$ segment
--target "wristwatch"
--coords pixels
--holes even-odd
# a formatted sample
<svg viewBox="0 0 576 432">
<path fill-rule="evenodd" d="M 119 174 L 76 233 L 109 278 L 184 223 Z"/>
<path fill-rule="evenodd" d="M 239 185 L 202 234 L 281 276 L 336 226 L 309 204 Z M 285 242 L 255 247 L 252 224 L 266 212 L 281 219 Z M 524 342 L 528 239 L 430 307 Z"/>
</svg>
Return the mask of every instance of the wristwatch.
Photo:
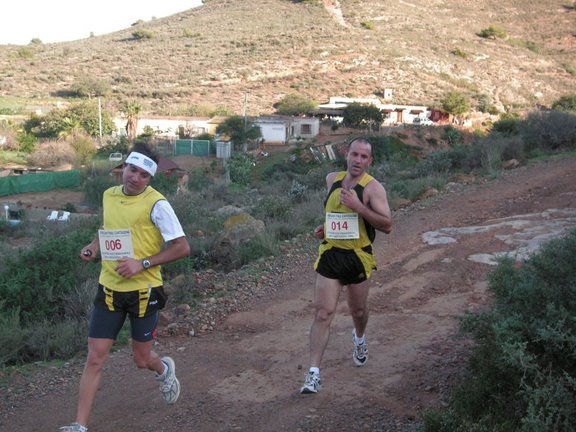
<svg viewBox="0 0 576 432">
<path fill-rule="evenodd" d="M 149 269 L 151 266 L 151 264 L 149 260 L 147 259 L 143 259 L 142 261 L 142 265 L 144 269 Z"/>
</svg>

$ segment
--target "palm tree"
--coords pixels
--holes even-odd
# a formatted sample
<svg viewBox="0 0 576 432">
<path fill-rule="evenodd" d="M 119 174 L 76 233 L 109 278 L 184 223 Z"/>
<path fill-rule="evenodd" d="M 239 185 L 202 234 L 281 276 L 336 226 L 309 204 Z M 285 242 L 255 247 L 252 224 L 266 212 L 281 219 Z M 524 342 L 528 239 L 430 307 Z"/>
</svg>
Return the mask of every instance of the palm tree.
<svg viewBox="0 0 576 432">
<path fill-rule="evenodd" d="M 136 101 L 133 100 L 126 103 L 124 109 L 127 119 L 126 130 L 128 139 L 131 141 L 135 140 L 137 131 L 138 121 L 138 116 L 142 110 L 142 105 Z"/>
</svg>

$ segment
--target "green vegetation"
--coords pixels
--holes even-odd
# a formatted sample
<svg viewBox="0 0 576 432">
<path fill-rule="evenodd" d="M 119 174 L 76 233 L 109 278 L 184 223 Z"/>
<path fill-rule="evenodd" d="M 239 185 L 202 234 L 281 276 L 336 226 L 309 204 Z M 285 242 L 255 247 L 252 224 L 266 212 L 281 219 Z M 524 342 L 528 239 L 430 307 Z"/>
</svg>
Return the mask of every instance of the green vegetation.
<svg viewBox="0 0 576 432">
<path fill-rule="evenodd" d="M 192 272 L 209 269 L 228 272 L 260 258 L 278 254 L 280 243 L 311 230 L 321 222 L 326 173 L 345 167 L 343 158 L 332 162 L 317 159 L 303 146 L 289 153 L 275 153 L 261 159 L 238 150 L 228 162 L 229 185 L 215 180 L 216 166 L 191 170 L 187 194 L 176 194 L 176 176 L 157 175 L 152 185 L 169 197 L 186 233 L 202 233 L 190 238 L 192 256 L 163 267 L 167 282 L 175 277 L 190 278 Z M 0 321 L 7 329 L 0 338 L 0 366 L 75 356 L 85 349 L 85 326 L 98 267 L 77 261 L 77 251 L 91 239 L 99 221 L 96 217 L 82 222 L 72 221 L 68 224 L 52 224 L 40 221 L 31 224 L 26 221 L 16 227 L 0 226 L 0 239 L 16 236 L 35 239 L 33 243 L 14 250 L 0 249 Z M 419 148 L 405 144 L 400 137 L 368 137 L 373 147 L 374 163 L 369 172 L 386 184 L 392 209 L 418 199 L 430 188 L 440 190 L 457 173 L 494 176 L 500 171 L 504 161 L 515 159 L 522 163 L 533 157 L 576 150 L 576 116 L 570 112 L 555 111 L 533 112 L 523 119 L 510 114 L 504 115 L 486 135 L 478 135 L 467 145 L 461 131 L 449 126 L 445 127 L 437 145 L 443 147 L 423 157 Z M 127 152 L 127 142 L 123 138 L 102 148 L 95 156 L 85 155 L 86 160 L 93 158 L 89 168 L 82 171 L 82 186 L 87 204 L 100 209 L 102 192 L 114 183 L 106 156 L 113 151 Z M 229 206 L 240 208 L 246 215 L 264 223 L 266 231 L 240 243 L 241 247 L 222 247 L 221 237 L 227 218 L 216 211 Z M 69 152 L 81 157 L 82 149 L 62 140 L 42 144 L 28 157 L 38 161 L 60 157 L 60 146 L 71 145 Z M 185 283 L 181 289 L 175 288 L 174 298 L 191 300 L 193 306 L 204 301 L 200 294 L 188 294 Z M 230 125 L 230 133 L 244 132 L 244 119 L 238 116 Z"/>
<path fill-rule="evenodd" d="M 260 127 L 255 124 L 253 119 L 249 119 L 241 116 L 231 116 L 216 128 L 216 133 L 226 135 L 234 144 L 234 149 L 241 150 L 243 146 L 253 143 L 262 137 Z"/>
<path fill-rule="evenodd" d="M 453 392 L 448 409 L 441 411 L 431 411 L 425 414 L 424 432 L 484 431 L 488 432 L 511 431 L 537 431 L 568 432 L 576 429 L 576 365 L 574 358 L 576 345 L 576 230 L 561 238 L 550 241 L 539 254 L 526 261 L 522 267 L 517 268 L 512 259 L 504 259 L 489 277 L 489 287 L 494 297 L 494 303 L 488 311 L 463 316 L 461 327 L 464 333 L 473 337 L 475 343 L 466 374 Z"/>
<path fill-rule="evenodd" d="M 43 116 L 33 115 L 25 121 L 23 127 L 25 131 L 34 135 L 40 138 L 56 138 L 68 135 L 74 133 L 82 132 L 94 137 L 99 136 L 100 128 L 98 105 L 97 100 L 85 100 L 64 109 L 52 110 L 47 114 Z M 112 119 L 112 114 L 106 110 L 102 110 L 102 131 L 103 135 L 108 135 L 116 129 Z"/>
<path fill-rule="evenodd" d="M 503 39 L 507 37 L 506 33 L 500 26 L 496 25 L 490 25 L 489 27 L 482 30 L 478 33 L 478 37 L 494 39 L 498 38 Z"/>
<path fill-rule="evenodd" d="M 296 116 L 305 115 L 310 113 L 317 108 L 317 104 L 303 96 L 295 94 L 290 94 L 285 97 L 277 103 L 273 105 L 278 114 L 285 115 L 289 115 Z"/>
<path fill-rule="evenodd" d="M 74 82 L 71 88 L 72 94 L 78 97 L 91 97 L 104 96 L 111 93 L 111 84 L 103 80 L 95 79 L 88 76 L 83 76 Z"/>
<path fill-rule="evenodd" d="M 552 104 L 552 109 L 559 111 L 567 112 L 571 112 L 576 113 L 576 94 L 567 94 L 569 95 L 564 95 Z"/>
<path fill-rule="evenodd" d="M 468 58 L 468 54 L 459 48 L 454 48 L 451 52 L 453 55 L 466 59 Z"/>
<path fill-rule="evenodd" d="M 152 31 L 144 29 L 139 29 L 141 30 L 134 31 L 132 34 L 133 39 L 138 40 L 148 39 L 152 39 L 154 37 L 154 33 Z"/>
<path fill-rule="evenodd" d="M 454 91 L 450 91 L 441 101 L 441 103 L 443 110 L 452 115 L 457 117 L 469 111 L 470 109 L 470 101 L 468 96 L 462 93 Z"/>
<path fill-rule="evenodd" d="M 375 29 L 374 28 L 374 23 L 371 21 L 362 21 L 360 24 L 362 28 L 369 30 Z"/>
<path fill-rule="evenodd" d="M 343 124 L 350 127 L 361 128 L 368 128 L 371 130 L 381 124 L 383 120 L 383 113 L 375 106 L 371 104 L 351 103 L 344 109 L 343 120 Z"/>
</svg>

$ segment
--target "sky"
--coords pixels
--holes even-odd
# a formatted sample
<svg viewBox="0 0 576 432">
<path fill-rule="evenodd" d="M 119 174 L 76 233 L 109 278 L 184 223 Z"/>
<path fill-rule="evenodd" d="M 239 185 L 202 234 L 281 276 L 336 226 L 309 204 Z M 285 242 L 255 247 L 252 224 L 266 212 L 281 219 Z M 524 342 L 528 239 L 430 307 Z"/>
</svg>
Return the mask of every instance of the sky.
<svg viewBox="0 0 576 432">
<path fill-rule="evenodd" d="M 97 36 L 128 28 L 138 20 L 148 21 L 154 18 L 163 18 L 201 5 L 201 0 L 18 0 L 5 3 L 0 13 L 0 45 L 14 44 L 19 45 L 28 45 L 32 39 L 37 38 L 44 43 L 71 41 L 90 37 L 91 32 Z"/>
</svg>

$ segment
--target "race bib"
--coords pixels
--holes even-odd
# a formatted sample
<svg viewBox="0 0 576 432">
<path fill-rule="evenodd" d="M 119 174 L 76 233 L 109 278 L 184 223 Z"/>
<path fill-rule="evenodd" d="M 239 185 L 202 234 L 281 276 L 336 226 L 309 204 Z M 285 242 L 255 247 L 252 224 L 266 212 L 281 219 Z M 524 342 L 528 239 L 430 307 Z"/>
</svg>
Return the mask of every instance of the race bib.
<svg viewBox="0 0 576 432">
<path fill-rule="evenodd" d="M 329 239 L 359 239 L 358 214 L 356 213 L 326 213 L 325 226 L 325 236 Z"/>
<path fill-rule="evenodd" d="M 100 251 L 102 260 L 116 261 L 122 258 L 133 258 L 134 256 L 133 247 L 130 230 L 126 228 L 126 230 L 98 230 Z"/>
</svg>

